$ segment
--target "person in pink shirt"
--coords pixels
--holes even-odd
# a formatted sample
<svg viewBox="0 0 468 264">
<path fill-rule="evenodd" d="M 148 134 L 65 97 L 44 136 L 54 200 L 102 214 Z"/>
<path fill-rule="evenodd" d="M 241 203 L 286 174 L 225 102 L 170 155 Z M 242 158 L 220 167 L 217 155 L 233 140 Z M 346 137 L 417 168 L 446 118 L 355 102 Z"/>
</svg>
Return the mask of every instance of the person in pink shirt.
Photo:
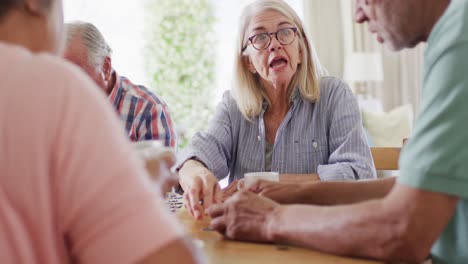
<svg viewBox="0 0 468 264">
<path fill-rule="evenodd" d="M 9 0 L 0 2 L 0 71 L 2 80 L 0 102 L 0 117 L 2 121 L 0 131 L 0 263 L 195 263 L 199 261 L 196 253 L 185 241 L 176 220 L 163 205 L 160 193 L 154 189 L 141 161 L 136 158 L 110 105 L 91 79 L 83 74 L 79 69 L 59 58 L 63 43 L 63 17 L 61 0 Z"/>
</svg>

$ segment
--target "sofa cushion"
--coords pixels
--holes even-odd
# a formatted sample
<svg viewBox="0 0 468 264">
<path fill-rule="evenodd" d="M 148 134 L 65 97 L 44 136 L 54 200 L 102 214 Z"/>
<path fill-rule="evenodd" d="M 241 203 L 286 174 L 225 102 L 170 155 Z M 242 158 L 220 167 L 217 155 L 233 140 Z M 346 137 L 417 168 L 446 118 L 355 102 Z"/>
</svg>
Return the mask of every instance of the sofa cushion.
<svg viewBox="0 0 468 264">
<path fill-rule="evenodd" d="M 411 132 L 413 120 L 413 113 L 411 105 L 404 105 L 395 108 L 387 113 L 383 112 L 370 112 L 363 109 L 361 110 L 362 114 L 363 124 L 371 139 L 372 146 L 381 147 L 401 147 L 403 138 L 408 138 Z"/>
</svg>

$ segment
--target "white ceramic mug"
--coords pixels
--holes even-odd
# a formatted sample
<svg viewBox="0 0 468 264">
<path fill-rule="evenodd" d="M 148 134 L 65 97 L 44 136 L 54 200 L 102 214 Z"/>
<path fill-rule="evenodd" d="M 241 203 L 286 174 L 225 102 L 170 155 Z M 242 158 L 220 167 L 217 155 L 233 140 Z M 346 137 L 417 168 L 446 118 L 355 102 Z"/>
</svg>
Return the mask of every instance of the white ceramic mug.
<svg viewBox="0 0 468 264">
<path fill-rule="evenodd" d="M 250 186 L 258 180 L 264 180 L 268 181 L 279 182 L 279 173 L 277 172 L 249 172 L 251 173 L 246 173 L 244 174 L 244 178 L 238 181 L 237 185 L 237 189 L 240 190 L 246 188 Z"/>
</svg>

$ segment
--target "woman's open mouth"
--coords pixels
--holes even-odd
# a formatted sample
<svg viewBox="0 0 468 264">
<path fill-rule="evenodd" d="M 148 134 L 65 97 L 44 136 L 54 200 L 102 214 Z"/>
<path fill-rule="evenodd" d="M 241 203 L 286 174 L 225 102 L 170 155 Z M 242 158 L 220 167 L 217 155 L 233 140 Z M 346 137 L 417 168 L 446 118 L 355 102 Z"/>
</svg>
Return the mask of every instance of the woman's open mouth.
<svg viewBox="0 0 468 264">
<path fill-rule="evenodd" d="M 274 57 L 270 62 L 269 66 L 274 70 L 281 70 L 283 69 L 287 66 L 288 62 L 288 61 L 285 57 L 279 56 L 275 57 Z"/>
</svg>

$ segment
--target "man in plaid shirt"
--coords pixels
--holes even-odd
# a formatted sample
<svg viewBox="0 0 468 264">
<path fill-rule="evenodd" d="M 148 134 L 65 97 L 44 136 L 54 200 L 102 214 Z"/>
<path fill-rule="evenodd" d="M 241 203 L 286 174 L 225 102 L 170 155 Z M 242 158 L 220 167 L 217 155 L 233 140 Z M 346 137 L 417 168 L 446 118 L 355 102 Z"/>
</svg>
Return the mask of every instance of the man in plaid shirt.
<svg viewBox="0 0 468 264">
<path fill-rule="evenodd" d="M 101 88 L 105 91 L 124 124 L 129 137 L 132 141 L 155 140 L 159 140 L 166 146 L 175 147 L 176 143 L 176 135 L 170 115 L 166 104 L 146 87 L 131 83 L 127 78 L 118 75 L 116 71 L 112 68 L 111 59 L 111 49 L 98 29 L 90 23 L 76 21 L 78 22 L 66 23 L 67 41 L 67 48 L 65 54 L 66 59 L 83 69 L 96 83 Z"/>
</svg>

